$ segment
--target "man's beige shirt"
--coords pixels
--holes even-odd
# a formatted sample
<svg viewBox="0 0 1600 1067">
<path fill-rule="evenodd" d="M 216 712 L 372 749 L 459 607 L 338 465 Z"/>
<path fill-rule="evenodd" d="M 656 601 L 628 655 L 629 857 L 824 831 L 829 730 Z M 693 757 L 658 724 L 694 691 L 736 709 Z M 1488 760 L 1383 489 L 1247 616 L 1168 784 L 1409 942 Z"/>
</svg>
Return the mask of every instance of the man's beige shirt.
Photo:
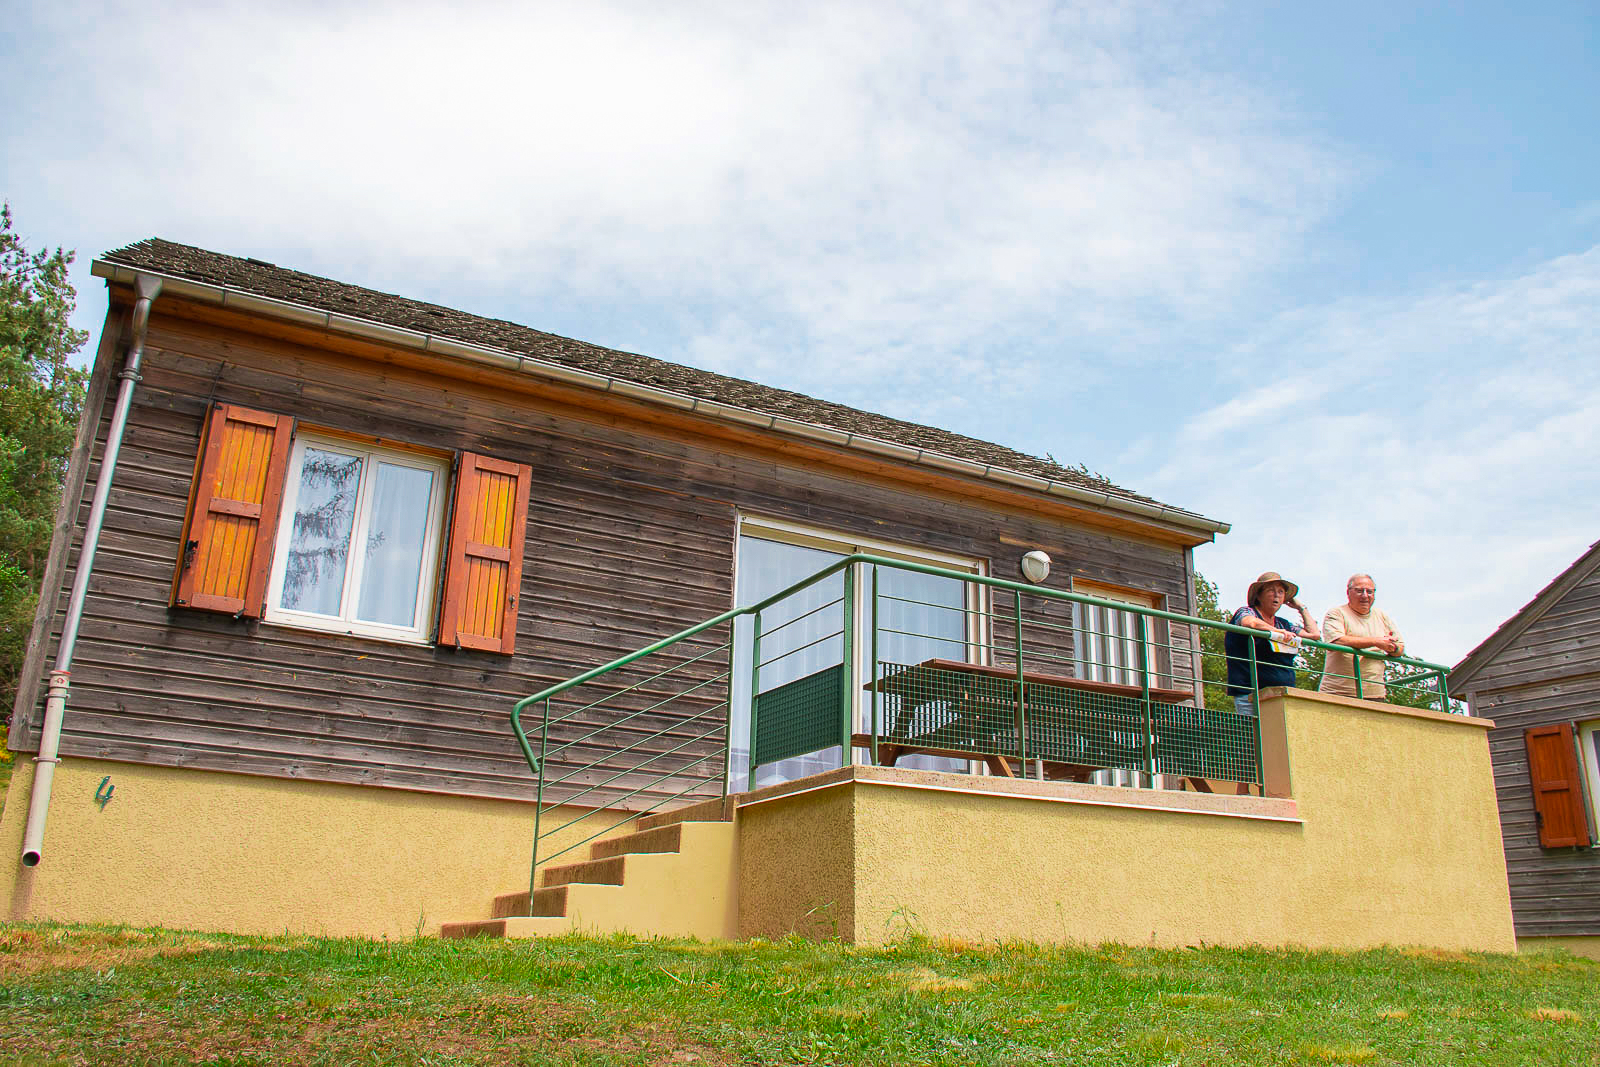
<svg viewBox="0 0 1600 1067">
<path fill-rule="evenodd" d="M 1335 643 L 1345 636 L 1379 639 L 1391 631 L 1398 640 L 1404 641 L 1398 629 L 1384 611 L 1374 606 L 1365 617 L 1346 604 L 1334 607 L 1326 613 L 1322 625 L 1322 641 Z M 1326 669 L 1319 686 L 1320 692 L 1356 697 L 1353 662 L 1354 656 L 1348 653 L 1328 652 L 1326 659 Z M 1384 679 L 1384 659 L 1380 656 L 1362 656 L 1362 698 L 1383 700 L 1387 694 Z"/>
</svg>

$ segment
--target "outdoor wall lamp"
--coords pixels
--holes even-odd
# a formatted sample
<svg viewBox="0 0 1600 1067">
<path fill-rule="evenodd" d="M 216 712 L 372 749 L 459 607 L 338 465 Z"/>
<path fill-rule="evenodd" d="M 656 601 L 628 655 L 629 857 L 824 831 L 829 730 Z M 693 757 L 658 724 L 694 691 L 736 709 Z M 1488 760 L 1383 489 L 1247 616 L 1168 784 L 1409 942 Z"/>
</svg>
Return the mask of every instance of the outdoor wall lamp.
<svg viewBox="0 0 1600 1067">
<path fill-rule="evenodd" d="M 1044 551 L 1034 550 L 1022 555 L 1020 562 L 1020 570 L 1024 579 L 1033 584 L 1040 584 L 1047 578 L 1050 570 L 1051 562 L 1050 558 Z"/>
</svg>

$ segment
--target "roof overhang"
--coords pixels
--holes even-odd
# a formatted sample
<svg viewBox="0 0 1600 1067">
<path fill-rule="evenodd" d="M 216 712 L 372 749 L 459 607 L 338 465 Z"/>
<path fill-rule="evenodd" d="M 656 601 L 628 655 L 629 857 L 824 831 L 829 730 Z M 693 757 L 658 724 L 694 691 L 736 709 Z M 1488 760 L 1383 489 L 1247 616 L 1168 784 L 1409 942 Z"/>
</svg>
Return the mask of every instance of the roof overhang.
<svg viewBox="0 0 1600 1067">
<path fill-rule="evenodd" d="M 167 273 L 95 259 L 90 272 L 114 284 L 132 284 L 140 275 L 162 279 L 164 295 L 181 297 L 253 314 L 445 357 L 525 373 L 559 383 L 578 386 L 701 415 L 708 418 L 863 452 L 875 456 L 973 477 L 1058 498 L 1143 521 L 1164 524 L 1201 534 L 1200 542 L 1229 531 L 1230 525 L 1192 512 L 934 451 L 753 409 L 697 397 L 612 376 L 585 371 L 501 349 L 464 342 L 441 335 L 400 328 L 369 320 Z"/>
</svg>

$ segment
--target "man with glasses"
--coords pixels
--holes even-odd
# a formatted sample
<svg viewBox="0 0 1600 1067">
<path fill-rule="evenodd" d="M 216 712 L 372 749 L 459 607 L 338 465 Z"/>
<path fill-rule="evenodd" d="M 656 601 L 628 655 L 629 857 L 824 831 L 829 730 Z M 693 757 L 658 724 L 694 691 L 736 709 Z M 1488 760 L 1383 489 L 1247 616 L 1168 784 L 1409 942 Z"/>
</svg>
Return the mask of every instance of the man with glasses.
<svg viewBox="0 0 1600 1067">
<path fill-rule="evenodd" d="M 1346 585 L 1347 603 L 1330 609 L 1322 620 L 1323 641 L 1361 650 L 1371 650 L 1390 655 L 1404 654 L 1404 643 L 1396 626 L 1386 613 L 1375 607 L 1376 586 L 1370 574 L 1359 573 L 1350 577 Z M 1330 652 L 1326 656 L 1325 668 L 1319 688 L 1320 692 L 1357 697 L 1353 654 Z M 1361 656 L 1361 698 L 1381 701 L 1387 696 L 1384 681 L 1384 659 L 1379 656 Z"/>
</svg>

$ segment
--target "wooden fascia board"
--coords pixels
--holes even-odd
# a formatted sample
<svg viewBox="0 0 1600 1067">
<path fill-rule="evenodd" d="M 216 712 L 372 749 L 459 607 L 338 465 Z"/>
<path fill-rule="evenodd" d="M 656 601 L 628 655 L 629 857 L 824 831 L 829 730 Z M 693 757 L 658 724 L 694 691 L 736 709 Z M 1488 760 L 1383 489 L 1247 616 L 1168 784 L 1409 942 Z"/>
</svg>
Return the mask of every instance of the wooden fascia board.
<svg viewBox="0 0 1600 1067">
<path fill-rule="evenodd" d="M 1494 633 L 1464 658 L 1451 672 L 1450 686 L 1470 689 L 1469 681 L 1562 599 L 1600 567 L 1600 542 L 1596 542 L 1589 550 L 1559 575 L 1528 603 L 1496 629 Z"/>
<path fill-rule="evenodd" d="M 1024 513 L 1047 515 L 1164 544 L 1191 547 L 1214 540 L 1214 534 L 1153 519 L 1143 520 L 1117 511 L 1080 505 L 1058 496 L 1011 487 L 997 481 L 945 471 L 929 465 L 912 466 L 818 439 L 784 434 L 650 402 L 615 391 L 604 392 L 516 371 L 511 358 L 503 367 L 468 362 L 440 353 L 367 339 L 332 330 L 264 316 L 174 294 L 158 301 L 157 312 L 278 339 L 310 349 L 484 386 L 498 396 L 510 392 L 555 403 L 569 416 L 575 411 L 591 411 L 610 422 L 612 417 L 648 425 L 657 431 L 674 428 L 684 434 L 683 440 L 716 439 L 754 449 L 769 457 L 776 452 L 791 464 L 801 458 L 826 467 L 871 474 L 893 483 L 964 499 L 984 499 Z"/>
</svg>

